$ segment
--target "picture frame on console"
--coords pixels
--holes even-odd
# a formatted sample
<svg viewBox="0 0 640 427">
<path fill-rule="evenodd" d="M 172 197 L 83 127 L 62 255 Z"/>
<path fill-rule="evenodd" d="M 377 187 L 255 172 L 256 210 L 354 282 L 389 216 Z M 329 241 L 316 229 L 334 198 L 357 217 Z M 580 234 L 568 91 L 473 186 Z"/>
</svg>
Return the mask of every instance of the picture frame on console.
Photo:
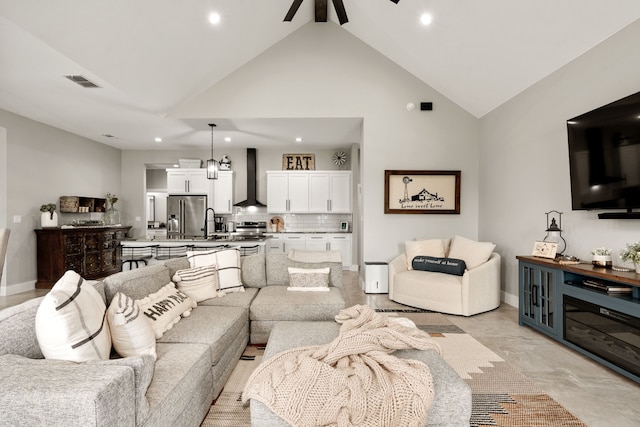
<svg viewBox="0 0 640 427">
<path fill-rule="evenodd" d="M 385 170 L 384 207 L 384 214 L 460 214 L 460 191 L 461 171 L 396 170 Z"/>
<path fill-rule="evenodd" d="M 557 252 L 558 247 L 558 243 L 552 242 L 540 241 L 536 241 L 533 248 L 532 255 L 538 257 L 544 258 L 555 259 Z"/>
</svg>

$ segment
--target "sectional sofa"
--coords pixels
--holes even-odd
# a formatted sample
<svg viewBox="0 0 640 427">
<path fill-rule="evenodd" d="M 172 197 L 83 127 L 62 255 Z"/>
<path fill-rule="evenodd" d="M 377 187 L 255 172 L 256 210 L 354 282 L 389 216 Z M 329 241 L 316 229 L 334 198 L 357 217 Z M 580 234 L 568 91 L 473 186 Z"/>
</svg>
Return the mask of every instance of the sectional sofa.
<svg viewBox="0 0 640 427">
<path fill-rule="evenodd" d="M 150 355 L 123 357 L 112 355 L 112 359 L 78 363 L 44 358 L 34 327 L 37 310 L 45 296 L 0 311 L 0 425 L 25 426 L 39 425 L 62 426 L 199 426 L 213 402 L 220 393 L 248 342 L 267 343 L 272 325 L 281 321 L 314 320 L 331 320 L 346 305 L 342 290 L 342 262 L 294 262 L 284 253 L 253 254 L 242 259 L 241 272 L 244 291 L 202 301 L 157 340 L 155 346 L 156 360 Z M 171 281 L 177 271 L 191 266 L 186 258 L 180 258 L 113 275 L 92 285 L 108 307 L 115 296 L 122 293 L 137 301 L 158 291 Z M 312 269 L 329 268 L 329 292 L 289 292 L 289 267 Z"/>
</svg>

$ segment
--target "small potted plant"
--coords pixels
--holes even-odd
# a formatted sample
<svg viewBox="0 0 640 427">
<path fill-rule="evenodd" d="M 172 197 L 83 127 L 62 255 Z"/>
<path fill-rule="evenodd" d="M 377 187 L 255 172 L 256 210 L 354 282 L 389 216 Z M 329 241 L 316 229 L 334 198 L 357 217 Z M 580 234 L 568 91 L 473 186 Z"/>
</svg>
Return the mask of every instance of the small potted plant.
<svg viewBox="0 0 640 427">
<path fill-rule="evenodd" d="M 625 249 L 620 252 L 620 257 L 622 261 L 626 262 L 631 261 L 634 265 L 636 273 L 640 273 L 640 242 L 636 242 L 631 244 L 627 244 Z"/>
<path fill-rule="evenodd" d="M 55 203 L 45 204 L 41 205 L 40 209 L 41 213 L 41 224 L 42 228 L 49 227 L 57 227 L 58 223 L 58 217 L 56 211 L 56 207 L 57 207 Z"/>
<path fill-rule="evenodd" d="M 612 258 L 611 256 L 612 250 L 608 248 L 602 247 L 592 249 L 592 264 L 597 267 L 612 268 Z"/>
</svg>

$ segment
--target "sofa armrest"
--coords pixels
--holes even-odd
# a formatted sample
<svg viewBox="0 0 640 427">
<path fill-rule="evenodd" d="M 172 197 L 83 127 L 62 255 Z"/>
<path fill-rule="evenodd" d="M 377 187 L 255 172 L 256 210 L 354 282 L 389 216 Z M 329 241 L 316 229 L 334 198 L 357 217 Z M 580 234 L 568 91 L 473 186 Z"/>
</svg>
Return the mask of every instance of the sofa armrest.
<svg viewBox="0 0 640 427">
<path fill-rule="evenodd" d="M 406 260 L 406 254 L 402 253 L 404 254 L 399 255 L 391 261 L 390 260 L 388 270 L 389 278 L 388 276 L 389 295 L 390 300 L 393 296 L 393 291 L 394 279 L 395 275 L 401 272 L 408 270 Z"/>
<path fill-rule="evenodd" d="M 104 366 L 96 364 L 81 364 L 56 360 L 30 359 L 15 355 L 0 356 L 0 425 L 24 426 L 43 425 L 90 426 L 136 425 L 134 374 L 133 369 L 125 366 Z"/>
<path fill-rule="evenodd" d="M 495 252 L 491 254 L 488 261 L 483 264 L 465 272 L 463 279 L 462 299 L 463 303 L 463 314 L 476 313 L 498 307 L 500 303 L 500 294 L 501 290 L 500 279 L 501 258 L 499 254 Z"/>
</svg>

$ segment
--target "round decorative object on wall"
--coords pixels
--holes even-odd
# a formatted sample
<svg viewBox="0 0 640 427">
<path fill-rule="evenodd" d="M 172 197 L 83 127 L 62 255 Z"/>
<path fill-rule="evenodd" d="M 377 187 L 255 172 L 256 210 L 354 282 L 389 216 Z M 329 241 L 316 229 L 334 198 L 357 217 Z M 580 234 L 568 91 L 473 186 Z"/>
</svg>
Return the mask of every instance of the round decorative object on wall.
<svg viewBox="0 0 640 427">
<path fill-rule="evenodd" d="M 347 157 L 346 153 L 342 151 L 335 152 L 332 158 L 333 163 L 341 168 L 346 162 L 347 158 Z"/>
</svg>

